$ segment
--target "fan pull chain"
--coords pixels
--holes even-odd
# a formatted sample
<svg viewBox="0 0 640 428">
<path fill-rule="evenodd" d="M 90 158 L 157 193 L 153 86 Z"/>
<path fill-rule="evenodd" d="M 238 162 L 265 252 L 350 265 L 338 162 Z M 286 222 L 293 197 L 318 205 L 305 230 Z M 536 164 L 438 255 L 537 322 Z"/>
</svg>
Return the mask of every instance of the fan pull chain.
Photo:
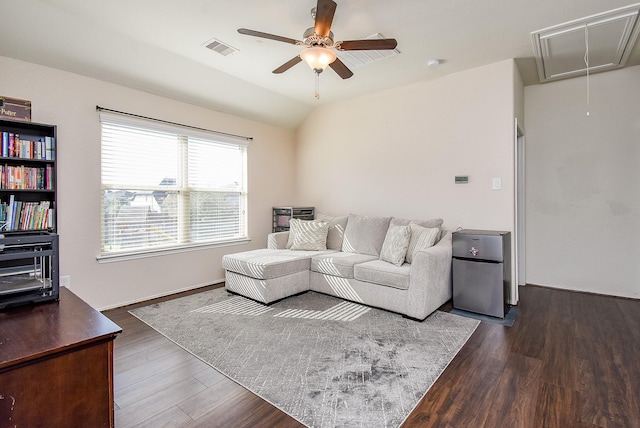
<svg viewBox="0 0 640 428">
<path fill-rule="evenodd" d="M 315 95 L 314 93 L 315 98 L 319 100 L 320 99 L 319 86 L 319 81 L 320 73 L 316 71 L 315 74 Z"/>
<path fill-rule="evenodd" d="M 590 114 L 589 110 L 590 100 L 590 80 L 589 57 L 589 46 L 588 29 L 588 25 L 585 25 L 585 53 L 584 60 L 586 67 L 586 83 L 587 91 L 586 96 L 587 110 L 586 115 L 589 116 Z"/>
</svg>

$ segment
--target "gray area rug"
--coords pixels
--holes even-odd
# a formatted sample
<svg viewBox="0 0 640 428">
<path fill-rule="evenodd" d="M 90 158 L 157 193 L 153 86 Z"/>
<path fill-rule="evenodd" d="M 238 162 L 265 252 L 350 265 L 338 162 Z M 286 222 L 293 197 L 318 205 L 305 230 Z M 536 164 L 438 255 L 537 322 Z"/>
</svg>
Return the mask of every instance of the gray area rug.
<svg viewBox="0 0 640 428">
<path fill-rule="evenodd" d="M 132 310 L 132 314 L 217 370 L 310 427 L 397 427 L 403 422 L 477 327 L 480 321 L 438 311 L 422 322 L 405 319 L 399 315 L 312 292 L 288 298 L 268 306 L 228 293 L 223 288 L 208 291 Z"/>
</svg>

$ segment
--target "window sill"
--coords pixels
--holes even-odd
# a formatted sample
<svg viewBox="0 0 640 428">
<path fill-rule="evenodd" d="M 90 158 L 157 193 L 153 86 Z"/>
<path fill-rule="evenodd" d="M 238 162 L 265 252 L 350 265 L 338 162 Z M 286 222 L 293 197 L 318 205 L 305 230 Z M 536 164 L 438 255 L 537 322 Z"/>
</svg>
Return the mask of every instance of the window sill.
<svg viewBox="0 0 640 428">
<path fill-rule="evenodd" d="M 163 256 L 180 253 L 210 249 L 245 244 L 251 241 L 250 237 L 236 240 L 217 243 L 197 244 L 187 245 L 180 247 L 176 247 L 139 251 L 113 254 L 101 255 L 96 256 L 96 259 L 100 264 L 154 257 Z"/>
</svg>

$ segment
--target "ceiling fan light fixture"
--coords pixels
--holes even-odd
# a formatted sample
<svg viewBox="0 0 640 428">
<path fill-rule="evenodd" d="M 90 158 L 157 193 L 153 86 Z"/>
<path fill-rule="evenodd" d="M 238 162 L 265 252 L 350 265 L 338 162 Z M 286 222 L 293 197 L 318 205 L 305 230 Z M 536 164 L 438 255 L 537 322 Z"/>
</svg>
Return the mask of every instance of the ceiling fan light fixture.
<svg viewBox="0 0 640 428">
<path fill-rule="evenodd" d="M 327 66 L 336 60 L 336 55 L 334 51 L 325 47 L 314 46 L 303 50 L 300 54 L 300 58 L 313 70 L 317 73 L 320 73 L 325 70 Z"/>
</svg>

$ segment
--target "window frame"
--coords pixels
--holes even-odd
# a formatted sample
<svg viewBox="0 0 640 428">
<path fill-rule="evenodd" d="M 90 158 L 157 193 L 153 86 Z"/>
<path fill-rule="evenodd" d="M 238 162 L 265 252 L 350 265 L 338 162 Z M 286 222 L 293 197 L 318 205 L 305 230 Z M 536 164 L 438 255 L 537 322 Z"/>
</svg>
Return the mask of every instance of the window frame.
<svg viewBox="0 0 640 428">
<path fill-rule="evenodd" d="M 96 258 L 99 263 L 140 258 L 233 245 L 248 242 L 248 184 L 247 180 L 248 158 L 248 148 L 252 139 L 173 123 L 119 112 L 107 111 L 100 111 L 100 190 L 101 194 L 100 235 L 100 253 Z M 130 186 L 105 184 L 103 157 L 105 148 L 104 131 L 104 124 L 139 129 L 152 132 L 175 134 L 177 148 L 180 153 L 176 161 L 178 170 L 189 168 L 188 153 L 189 139 L 197 140 L 198 144 L 209 141 L 218 148 L 229 147 L 240 150 L 242 158 L 241 185 L 231 193 L 239 193 L 239 220 L 238 225 L 239 233 L 233 237 L 193 242 L 182 242 L 182 233 L 178 232 L 179 242 L 129 250 L 105 251 L 105 191 L 110 190 L 141 190 Z M 191 209 L 183 202 L 178 210 L 177 227 L 181 228 L 186 224 L 190 231 L 196 230 L 191 227 Z M 171 189 L 187 201 L 192 193 L 203 192 L 203 189 L 191 189 L 187 183 L 178 181 Z M 217 193 L 224 190 L 221 188 L 210 188 L 206 193 Z M 182 156 L 188 157 L 182 160 Z"/>
</svg>

